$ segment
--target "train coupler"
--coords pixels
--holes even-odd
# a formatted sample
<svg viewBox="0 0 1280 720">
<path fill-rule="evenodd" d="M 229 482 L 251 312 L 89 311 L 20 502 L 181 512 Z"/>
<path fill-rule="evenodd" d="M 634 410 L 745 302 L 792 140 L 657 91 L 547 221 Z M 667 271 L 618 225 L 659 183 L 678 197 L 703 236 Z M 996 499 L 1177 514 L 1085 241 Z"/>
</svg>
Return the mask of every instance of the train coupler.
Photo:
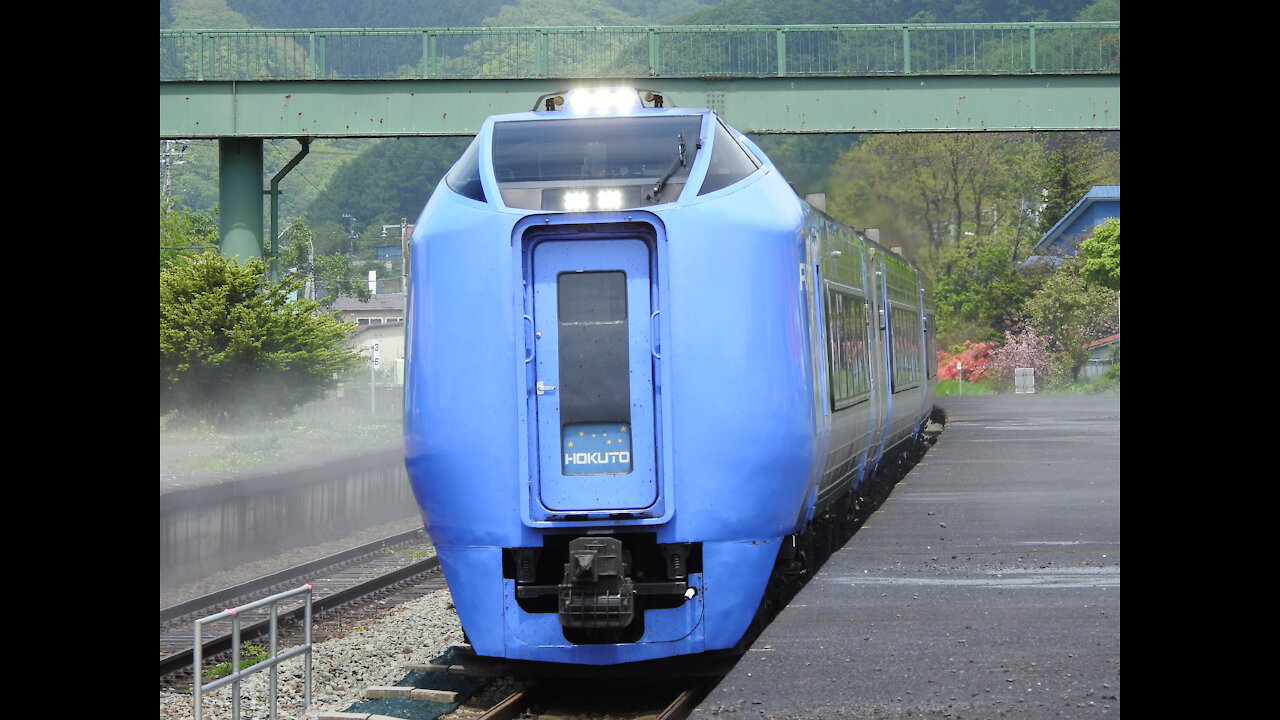
<svg viewBox="0 0 1280 720">
<path fill-rule="evenodd" d="M 569 542 L 569 561 L 565 566 L 564 578 L 559 587 L 559 615 L 563 627 L 594 629 L 628 627 L 632 622 L 635 611 L 635 587 L 631 578 L 627 577 L 627 565 L 624 561 L 622 542 L 615 538 L 601 537 L 582 537 Z"/>
</svg>

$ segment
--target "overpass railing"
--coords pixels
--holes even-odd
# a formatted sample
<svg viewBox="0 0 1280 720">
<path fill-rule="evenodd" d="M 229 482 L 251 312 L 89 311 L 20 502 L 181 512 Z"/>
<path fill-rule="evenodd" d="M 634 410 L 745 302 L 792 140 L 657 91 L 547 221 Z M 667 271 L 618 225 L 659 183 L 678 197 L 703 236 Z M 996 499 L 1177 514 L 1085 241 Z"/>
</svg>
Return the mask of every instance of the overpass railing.
<svg viewBox="0 0 1280 720">
<path fill-rule="evenodd" d="M 670 77 L 771 77 L 990 74 L 994 75 L 1120 73 L 1120 22 L 898 25 L 583 27 L 422 29 L 160 30 L 160 81 L 283 80 L 607 78 Z"/>
</svg>

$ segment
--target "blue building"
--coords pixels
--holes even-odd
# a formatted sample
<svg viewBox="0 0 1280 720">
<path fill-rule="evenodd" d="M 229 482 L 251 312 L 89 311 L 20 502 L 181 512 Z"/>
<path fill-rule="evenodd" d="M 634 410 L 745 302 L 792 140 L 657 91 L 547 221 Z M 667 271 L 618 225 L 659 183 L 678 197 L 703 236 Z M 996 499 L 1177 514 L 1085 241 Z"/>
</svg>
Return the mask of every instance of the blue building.
<svg viewBox="0 0 1280 720">
<path fill-rule="evenodd" d="M 1030 257 L 1022 263 L 1024 267 L 1043 262 L 1056 265 L 1076 255 L 1080 243 L 1092 235 L 1096 227 L 1109 219 L 1120 217 L 1120 185 L 1101 185 L 1095 186 L 1060 220 L 1046 233 L 1033 249 Z M 1119 333 L 1084 345 L 1091 355 L 1081 373 L 1086 377 L 1096 377 L 1102 375 L 1108 366 L 1119 361 L 1120 337 Z"/>
<path fill-rule="evenodd" d="M 1120 185 L 1100 185 L 1094 187 L 1061 219 L 1046 233 L 1033 249 L 1030 257 L 1024 262 L 1024 266 L 1046 261 L 1055 265 L 1075 255 L 1081 241 L 1091 236 L 1097 226 L 1109 219 L 1120 217 Z"/>
</svg>

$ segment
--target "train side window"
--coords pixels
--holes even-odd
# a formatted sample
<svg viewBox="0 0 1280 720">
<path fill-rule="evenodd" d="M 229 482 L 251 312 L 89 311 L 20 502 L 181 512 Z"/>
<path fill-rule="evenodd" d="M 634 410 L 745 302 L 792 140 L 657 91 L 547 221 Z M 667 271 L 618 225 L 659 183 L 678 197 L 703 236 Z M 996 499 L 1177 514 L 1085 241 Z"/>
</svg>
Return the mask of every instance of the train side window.
<svg viewBox="0 0 1280 720">
<path fill-rule="evenodd" d="M 916 309 L 890 306 L 890 328 L 892 379 L 894 392 L 919 383 L 923 377 L 920 316 Z"/>
<path fill-rule="evenodd" d="M 934 316 L 932 312 L 926 312 L 925 319 L 925 350 L 926 374 L 929 379 L 935 378 L 937 374 L 936 345 L 936 325 Z"/>
<path fill-rule="evenodd" d="M 715 124 L 715 135 L 712 147 L 712 152 L 706 177 L 698 194 L 705 195 L 733 184 L 755 172 L 760 166 L 760 162 L 746 149 L 742 146 L 718 118 Z"/>
<path fill-rule="evenodd" d="M 870 371 L 867 341 L 867 330 L 864 299 L 858 295 L 828 287 L 827 296 L 826 319 L 828 347 L 828 365 L 831 406 L 833 411 L 850 407 L 868 398 L 870 389 Z"/>
<path fill-rule="evenodd" d="M 467 149 L 446 175 L 445 182 L 452 190 L 465 197 L 482 202 L 487 202 L 480 178 L 479 167 L 479 146 L 477 140 L 473 140 Z"/>
</svg>

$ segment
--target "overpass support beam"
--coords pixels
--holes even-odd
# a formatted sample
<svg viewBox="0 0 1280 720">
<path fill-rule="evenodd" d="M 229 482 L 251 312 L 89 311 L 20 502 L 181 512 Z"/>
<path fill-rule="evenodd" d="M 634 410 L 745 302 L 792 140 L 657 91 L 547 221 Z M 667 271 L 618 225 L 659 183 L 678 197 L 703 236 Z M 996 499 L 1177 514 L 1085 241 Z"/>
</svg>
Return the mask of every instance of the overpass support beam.
<svg viewBox="0 0 1280 720">
<path fill-rule="evenodd" d="M 262 258 L 263 216 L 263 140 L 259 138 L 240 138 L 224 137 L 219 140 L 220 253 L 227 257 L 238 257 L 242 260 Z"/>
</svg>

